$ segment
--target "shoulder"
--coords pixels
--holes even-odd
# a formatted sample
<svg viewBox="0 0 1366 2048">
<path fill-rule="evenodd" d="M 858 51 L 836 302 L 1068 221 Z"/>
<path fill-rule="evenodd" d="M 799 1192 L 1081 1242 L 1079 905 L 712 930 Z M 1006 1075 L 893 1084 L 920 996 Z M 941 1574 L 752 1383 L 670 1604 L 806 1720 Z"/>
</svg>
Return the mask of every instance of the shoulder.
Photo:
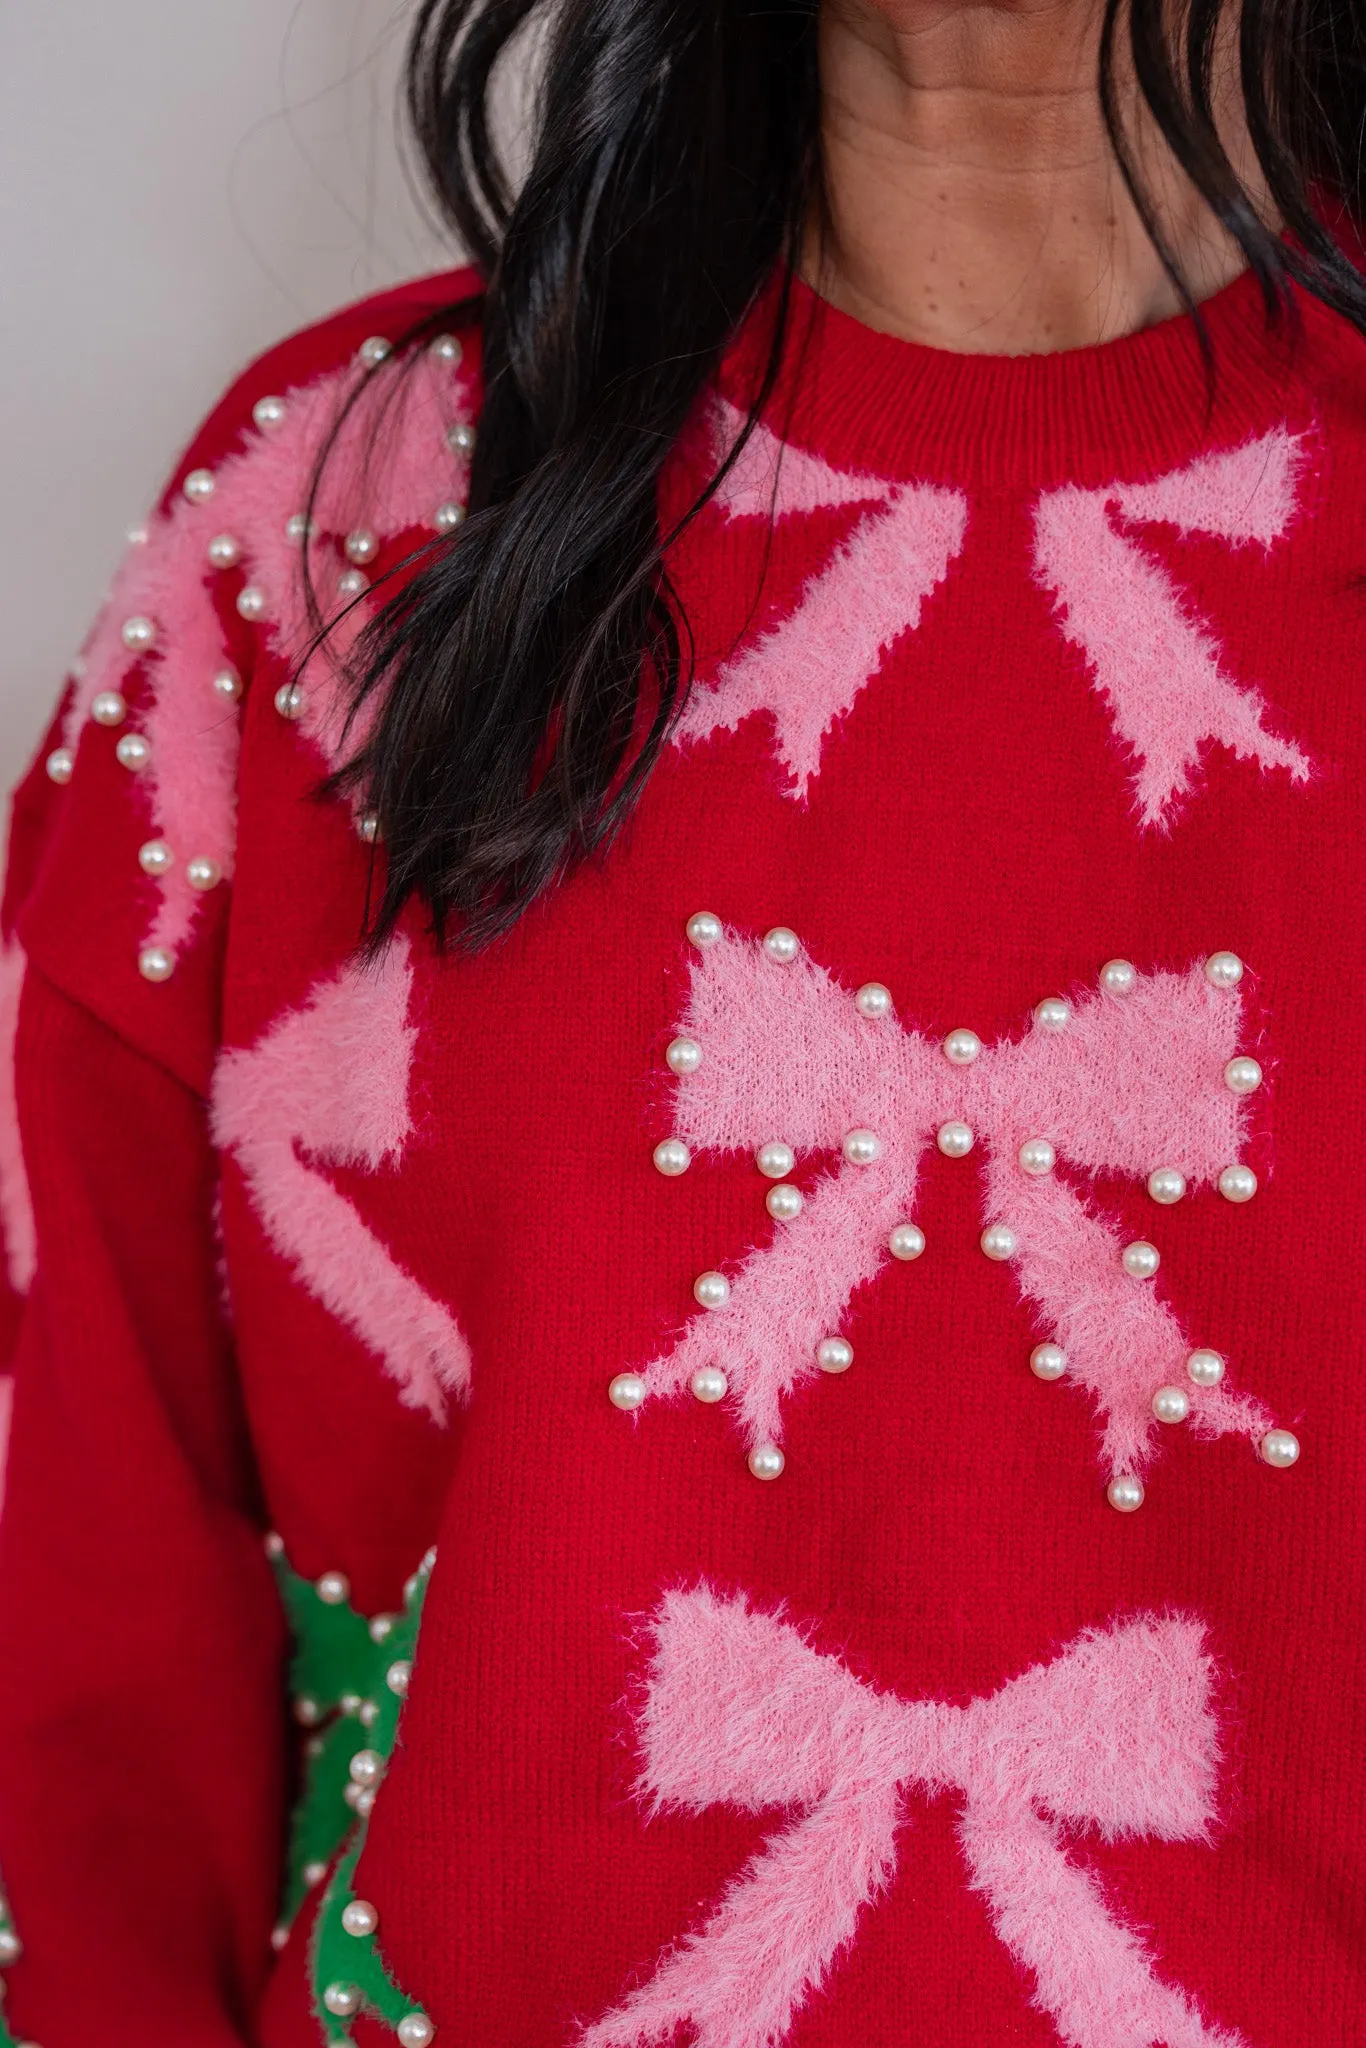
<svg viewBox="0 0 1366 2048">
<path fill-rule="evenodd" d="M 262 727 L 300 753 L 307 787 L 336 757 L 344 716 L 337 665 L 370 612 L 369 584 L 460 518 L 478 397 L 480 284 L 472 270 L 439 274 L 362 300 L 282 341 L 243 370 L 189 441 L 144 529 L 135 536 L 73 670 L 44 746 L 15 796 L 4 926 L 49 978 L 195 1087 L 205 1086 L 216 1048 L 224 948 L 231 912 L 244 741 Z M 295 680 L 320 623 L 333 626 L 327 661 L 316 657 Z"/>
</svg>

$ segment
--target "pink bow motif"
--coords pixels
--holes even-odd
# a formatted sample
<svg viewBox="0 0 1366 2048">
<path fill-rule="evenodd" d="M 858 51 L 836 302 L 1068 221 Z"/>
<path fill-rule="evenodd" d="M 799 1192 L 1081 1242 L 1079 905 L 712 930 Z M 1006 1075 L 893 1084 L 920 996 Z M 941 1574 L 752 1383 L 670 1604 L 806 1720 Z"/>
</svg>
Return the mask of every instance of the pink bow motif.
<svg viewBox="0 0 1366 2048">
<path fill-rule="evenodd" d="M 1153 1837 L 1170 1842 L 1208 1842 L 1215 1813 L 1220 1744 L 1211 1701 L 1214 1671 L 1201 1626 L 1190 1617 L 1142 1615 L 1082 1633 L 1065 1651 L 963 1708 L 875 1691 L 780 1615 L 755 1612 L 743 1597 L 723 1598 L 706 1585 L 667 1593 L 655 1618 L 653 1657 L 637 1727 L 642 1761 L 637 1794 L 649 1809 L 699 1814 L 716 1805 L 795 1812 L 725 1891 L 700 1927 L 663 1955 L 650 1977 L 581 2035 L 579 2048 L 639 2048 L 672 2042 L 685 2025 L 694 2048 L 775 2048 L 895 1874 L 906 1797 L 962 1794 L 957 1832 L 970 1886 L 984 1898 L 996 1935 L 1033 1982 L 1033 2001 L 1071 2048 L 1247 2048 L 1243 2035 L 1205 2021 L 1189 1994 L 1159 1978 L 1142 1937 L 1118 1919 L 1098 1882 L 1065 1848 L 1066 1836 L 1091 1832 L 1107 1843 Z"/>
<path fill-rule="evenodd" d="M 1190 1349 L 1177 1317 L 1150 1284 L 1160 1254 L 1146 1239 L 1129 1244 L 1072 1182 L 1105 1170 L 1144 1179 L 1158 1204 L 1215 1183 L 1232 1202 L 1246 1201 L 1258 1183 L 1239 1157 L 1247 1095 L 1262 1080 L 1259 1063 L 1239 1053 L 1241 962 L 1223 953 L 1184 972 L 1140 973 L 1125 961 L 1109 962 L 1093 992 L 1041 1002 L 1026 1035 L 988 1047 L 964 1029 L 939 1044 L 900 1024 L 880 983 L 848 993 L 781 928 L 756 943 L 701 915 L 689 924 L 697 950 L 681 1034 L 670 1046 L 677 1135 L 655 1150 L 663 1173 L 684 1171 L 694 1150 L 751 1152 L 770 1179 L 771 1241 L 753 1248 L 734 1271 L 703 1273 L 693 1287 L 700 1308 L 669 1351 L 613 1383 L 613 1399 L 627 1409 L 690 1387 L 701 1401 L 725 1401 L 739 1425 L 756 1477 L 781 1471 L 782 1402 L 800 1385 L 852 1362 L 841 1328 L 854 1290 L 925 1247 L 911 1216 L 922 1158 L 934 1145 L 951 1158 L 980 1155 L 984 1205 L 982 1251 L 1007 1266 L 1042 1326 L 1032 1362 L 1040 1378 L 1068 1377 L 1090 1391 L 1103 1423 L 1102 1455 L 1115 1507 L 1137 1507 L 1160 1416 L 1211 1437 L 1234 1431 L 1259 1441 L 1269 1463 L 1291 1463 L 1298 1447 L 1256 1398 L 1230 1390 L 1217 1352 Z M 834 1156 L 835 1166 L 803 1189 L 788 1180 L 801 1154 Z"/>
</svg>

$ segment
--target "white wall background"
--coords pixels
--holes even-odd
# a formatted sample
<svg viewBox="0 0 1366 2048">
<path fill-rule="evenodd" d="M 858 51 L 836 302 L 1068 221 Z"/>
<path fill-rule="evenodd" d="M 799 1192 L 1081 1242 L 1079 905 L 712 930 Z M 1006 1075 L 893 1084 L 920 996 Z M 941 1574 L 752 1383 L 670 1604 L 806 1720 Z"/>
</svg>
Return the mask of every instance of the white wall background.
<svg viewBox="0 0 1366 2048">
<path fill-rule="evenodd" d="M 409 8 L 398 0 L 0 0 L 0 780 L 7 787 L 23 768 L 121 550 L 123 531 L 142 516 L 182 443 L 232 374 L 259 348 L 346 300 L 452 260 L 404 181 L 396 139 L 394 78 Z"/>
</svg>

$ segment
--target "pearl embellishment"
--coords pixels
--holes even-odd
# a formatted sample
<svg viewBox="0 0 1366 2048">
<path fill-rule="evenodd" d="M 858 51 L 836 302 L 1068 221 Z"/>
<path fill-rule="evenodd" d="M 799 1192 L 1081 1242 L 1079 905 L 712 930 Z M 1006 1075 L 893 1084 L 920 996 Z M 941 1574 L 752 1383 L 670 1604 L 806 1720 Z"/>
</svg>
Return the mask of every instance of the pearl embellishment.
<svg viewBox="0 0 1366 2048">
<path fill-rule="evenodd" d="M 860 1015 L 871 1020 L 877 1020 L 889 1015 L 892 1009 L 892 998 L 889 990 L 881 983 L 871 982 L 860 987 L 854 997 L 855 1006 Z"/>
<path fill-rule="evenodd" d="M 274 705 L 278 715 L 290 720 L 296 720 L 301 716 L 303 708 L 303 693 L 298 683 L 286 683 L 275 692 Z"/>
<path fill-rule="evenodd" d="M 895 1226 L 889 1234 L 888 1247 L 893 1257 L 903 1261 L 911 1261 L 920 1257 L 925 1249 L 925 1239 L 923 1231 L 914 1223 L 904 1222 Z"/>
<path fill-rule="evenodd" d="M 357 835 L 363 843 L 373 845 L 382 839 L 378 814 L 373 811 L 363 811 L 356 816 L 355 825 Z"/>
<path fill-rule="evenodd" d="M 1237 1095 L 1252 1094 L 1260 1085 L 1263 1078 L 1263 1071 L 1258 1061 L 1250 1056 L 1238 1056 L 1228 1062 L 1224 1070 L 1225 1085 Z"/>
<path fill-rule="evenodd" d="M 182 493 L 186 500 L 193 504 L 202 504 L 212 497 L 216 486 L 212 472 L 206 468 L 200 467 L 192 470 L 187 474 L 182 484 Z"/>
<path fill-rule="evenodd" d="M 139 863 L 145 873 L 155 876 L 163 874 L 172 866 L 174 857 L 170 846 L 163 839 L 154 839 L 144 843 L 140 848 L 138 855 Z"/>
<path fill-rule="evenodd" d="M 74 756 L 69 748 L 59 747 L 49 752 L 45 762 L 45 770 L 50 780 L 56 784 L 62 785 L 69 782 L 74 771 Z"/>
<path fill-rule="evenodd" d="M 304 512 L 292 514 L 287 521 L 285 529 L 286 537 L 291 543 L 300 544 L 306 539 L 315 537 L 316 527 Z"/>
<path fill-rule="evenodd" d="M 780 1222 L 790 1222 L 800 1214 L 804 1206 L 804 1198 L 800 1189 L 787 1183 L 781 1183 L 770 1188 L 765 1195 L 765 1206 L 770 1216 Z"/>
<path fill-rule="evenodd" d="M 703 1055 L 701 1046 L 695 1041 L 686 1037 L 677 1037 L 667 1046 L 665 1059 L 672 1072 L 680 1076 L 693 1073 L 700 1067 Z"/>
<path fill-rule="evenodd" d="M 434 518 L 434 524 L 438 532 L 445 533 L 452 531 L 462 523 L 465 515 L 463 506 L 457 502 L 449 501 L 439 506 Z"/>
<path fill-rule="evenodd" d="M 762 1145 L 754 1155 L 759 1172 L 774 1181 L 782 1180 L 794 1170 L 795 1155 L 792 1149 L 784 1143 L 773 1141 Z"/>
<path fill-rule="evenodd" d="M 363 1789 L 371 1789 L 379 1783 L 384 1774 L 385 1760 L 375 1749 L 365 1748 L 355 1753 L 349 1761 L 348 1769 L 351 1780 Z"/>
<path fill-rule="evenodd" d="M 982 1049 L 981 1040 L 976 1033 L 966 1028 L 959 1028 L 950 1032 L 943 1041 L 942 1048 L 945 1057 L 953 1064 L 961 1066 L 973 1063 L 979 1056 Z"/>
<path fill-rule="evenodd" d="M 115 749 L 116 757 L 120 764 L 131 771 L 137 771 L 144 767 L 150 757 L 150 745 L 142 735 L 135 733 L 126 733 L 120 737 Z"/>
<path fill-rule="evenodd" d="M 350 568 L 340 575 L 337 586 L 338 595 L 344 599 L 353 600 L 359 597 L 370 587 L 369 581 L 360 569 Z"/>
<path fill-rule="evenodd" d="M 1291 1431 L 1277 1428 L 1265 1433 L 1259 1443 L 1260 1456 L 1268 1465 L 1278 1469 L 1287 1469 L 1296 1462 L 1300 1454 L 1300 1443 Z"/>
<path fill-rule="evenodd" d="M 1185 1421 L 1190 1413 L 1191 1403 L 1189 1395 L 1183 1388 L 1173 1385 L 1165 1385 L 1158 1388 L 1152 1398 L 1152 1411 L 1157 1420 L 1166 1424 L 1178 1424 Z"/>
<path fill-rule="evenodd" d="M 691 1154 L 686 1144 L 677 1139 L 667 1139 L 655 1147 L 653 1154 L 653 1162 L 657 1170 L 667 1177 L 676 1177 L 687 1171 L 691 1161 Z"/>
<path fill-rule="evenodd" d="M 1143 1280 L 1149 1279 L 1155 1275 L 1160 1264 L 1160 1254 L 1155 1246 L 1145 1240 L 1137 1240 L 1125 1246 L 1121 1255 L 1124 1270 L 1133 1278 Z"/>
<path fill-rule="evenodd" d="M 361 1994 L 357 1986 L 335 1982 L 328 1985 L 323 1991 L 323 2003 L 328 2011 L 337 2017 L 351 2017 L 359 2011 L 361 2003 Z"/>
<path fill-rule="evenodd" d="M 166 947 L 150 946 L 143 949 L 138 955 L 138 969 L 143 978 L 154 983 L 160 983 L 169 979 L 174 969 L 174 959 Z"/>
<path fill-rule="evenodd" d="M 467 423 L 459 423 L 448 430 L 447 441 L 453 452 L 468 456 L 474 449 L 476 437 L 475 428 Z"/>
<path fill-rule="evenodd" d="M 12 1928 L 2 1928 L 0 1932 L 0 1966 L 8 1966 L 19 1960 L 23 1954 L 23 1944 L 17 1933 Z"/>
<path fill-rule="evenodd" d="M 1131 993 L 1137 981 L 1137 972 L 1132 963 L 1121 959 L 1114 959 L 1107 962 L 1100 971 L 1099 985 L 1111 995 L 1126 996 Z"/>
<path fill-rule="evenodd" d="M 240 676 L 233 669 L 223 669 L 216 673 L 213 679 L 212 686 L 216 693 L 228 701 L 237 701 L 242 696 L 243 686 Z"/>
<path fill-rule="evenodd" d="M 304 1865 L 301 1874 L 304 1882 L 310 1889 L 320 1883 L 327 1874 L 327 1866 L 325 1862 L 316 1859 L 308 1862 Z"/>
<path fill-rule="evenodd" d="M 686 934 L 690 942 L 699 949 L 704 949 L 717 943 L 722 936 L 723 930 L 721 920 L 710 912 L 699 912 L 690 917 L 686 926 Z"/>
<path fill-rule="evenodd" d="M 111 728 L 121 723 L 127 715 L 127 702 L 119 691 L 112 690 L 98 692 L 92 701 L 90 714 L 95 723 Z"/>
<path fill-rule="evenodd" d="M 410 1682 L 412 1665 L 409 1659 L 397 1659 L 389 1666 L 385 1675 L 386 1688 L 397 1697 L 406 1697 Z"/>
<path fill-rule="evenodd" d="M 385 360 L 391 352 L 391 345 L 387 339 L 379 336 L 373 336 L 366 339 L 360 346 L 357 352 L 358 361 L 368 367 L 374 367 Z"/>
<path fill-rule="evenodd" d="M 950 1158 L 963 1158 L 972 1151 L 975 1141 L 974 1133 L 968 1125 L 960 1121 L 949 1121 L 940 1126 L 936 1135 L 936 1142 L 941 1153 Z"/>
<path fill-rule="evenodd" d="M 691 1392 L 698 1401 L 709 1405 L 721 1401 L 726 1395 L 728 1383 L 725 1374 L 718 1367 L 702 1366 L 693 1373 L 690 1383 Z"/>
<path fill-rule="evenodd" d="M 414 2010 L 405 2015 L 396 2028 L 396 2035 L 401 2048 L 428 2048 L 434 2038 L 436 2030 L 435 2025 L 425 2013 L 419 2010 Z"/>
<path fill-rule="evenodd" d="M 345 1574 L 339 1571 L 330 1571 L 323 1574 L 315 1583 L 315 1591 L 318 1597 L 324 1604 L 336 1606 L 343 1604 L 348 1600 L 350 1592 L 350 1583 Z"/>
<path fill-rule="evenodd" d="M 341 1916 L 342 1927 L 349 1934 L 359 1938 L 374 1934 L 379 1924 L 379 1915 L 373 1904 L 367 1900 L 353 1899 L 344 1907 Z"/>
<path fill-rule="evenodd" d="M 795 933 L 788 928 L 777 926 L 767 932 L 762 942 L 764 951 L 769 959 L 780 964 L 789 964 L 797 957 L 800 950 L 800 942 Z"/>
<path fill-rule="evenodd" d="M 1140 1480 L 1131 1476 L 1119 1476 L 1111 1480 L 1107 1488 L 1107 1498 L 1111 1506 L 1121 1513 L 1132 1513 L 1142 1505 L 1144 1498 L 1144 1489 Z"/>
<path fill-rule="evenodd" d="M 1204 1387 L 1210 1387 L 1220 1384 L 1225 1374 L 1225 1362 L 1222 1356 L 1214 1350 L 1201 1348 L 1190 1352 L 1186 1361 L 1187 1375 L 1194 1384 Z"/>
<path fill-rule="evenodd" d="M 641 1375 L 630 1373 L 622 1373 L 613 1378 L 608 1387 L 609 1399 L 615 1407 L 626 1412 L 634 1411 L 643 1404 L 647 1393 L 646 1383 Z"/>
<path fill-rule="evenodd" d="M 344 550 L 348 558 L 353 564 L 364 566 L 373 561 L 379 552 L 379 543 L 377 537 L 371 530 L 359 529 L 347 536 L 344 545 Z"/>
<path fill-rule="evenodd" d="M 1032 1349 L 1029 1362 L 1031 1370 L 1036 1377 L 1043 1381 L 1052 1382 L 1062 1377 L 1067 1368 L 1067 1357 L 1062 1347 L 1052 1342 L 1042 1342 Z"/>
<path fill-rule="evenodd" d="M 1185 1195 L 1187 1188 L 1186 1177 L 1176 1168 L 1158 1168 L 1150 1174 L 1146 1185 L 1151 1199 L 1160 1205 L 1169 1206 L 1179 1202 Z"/>
<path fill-rule="evenodd" d="M 221 533 L 210 540 L 207 550 L 207 557 L 210 565 L 217 569 L 224 570 L 235 567 L 241 558 L 242 550 L 240 542 L 233 536 Z"/>
<path fill-rule="evenodd" d="M 195 856 L 187 863 L 185 873 L 190 886 L 201 892 L 210 890 L 218 885 L 222 877 L 221 866 L 209 856 Z"/>
<path fill-rule="evenodd" d="M 454 364 L 461 362 L 463 352 L 461 343 L 457 337 L 451 334 L 440 334 L 429 343 L 429 352 L 435 359 Z"/>
<path fill-rule="evenodd" d="M 730 1297 L 730 1283 L 724 1274 L 710 1269 L 698 1276 L 693 1285 L 693 1296 L 701 1306 L 709 1310 L 720 1310 L 728 1304 Z"/>
<path fill-rule="evenodd" d="M 979 1241 L 982 1250 L 987 1257 L 995 1261 L 1005 1261 L 1014 1256 L 1018 1248 L 1018 1242 L 1015 1232 L 1005 1223 L 997 1223 L 987 1227 L 982 1233 Z"/>
<path fill-rule="evenodd" d="M 839 1374 L 847 1371 L 853 1362 L 854 1354 L 852 1346 L 843 1338 L 834 1336 L 822 1339 L 817 1347 L 817 1362 L 821 1370 L 829 1374 Z"/>
<path fill-rule="evenodd" d="M 286 416 L 287 409 L 284 400 L 277 396 L 266 396 L 256 402 L 253 408 L 253 421 L 259 430 L 270 431 L 281 426 Z"/>
<path fill-rule="evenodd" d="M 776 1445 L 762 1443 L 749 1453 L 747 1464 L 749 1471 L 755 1478 L 766 1481 L 772 1480 L 780 1476 L 785 1466 L 785 1455 Z"/>
<path fill-rule="evenodd" d="M 1221 1195 L 1231 1203 L 1240 1204 L 1250 1200 L 1257 1192 L 1258 1180 L 1254 1171 L 1245 1165 L 1233 1164 L 1223 1169 L 1219 1176 L 1218 1185 Z"/>
<path fill-rule="evenodd" d="M 1236 954 L 1228 951 L 1220 951 L 1211 955 L 1204 963 L 1204 972 L 1207 979 L 1213 986 L 1223 989 L 1235 988 L 1241 981 L 1244 971 L 1244 964 Z"/>
<path fill-rule="evenodd" d="M 1071 1016 L 1071 1007 L 1064 998 L 1050 997 L 1041 1001 L 1034 1010 L 1034 1020 L 1039 1029 L 1052 1032 L 1059 1032 L 1066 1028 Z"/>
<path fill-rule="evenodd" d="M 857 1128 L 847 1133 L 842 1142 L 842 1154 L 850 1164 L 861 1166 L 871 1164 L 879 1158 L 883 1150 L 882 1141 L 873 1131 L 862 1128 Z"/>
<path fill-rule="evenodd" d="M 1019 1149 L 1018 1162 L 1023 1172 L 1033 1176 L 1043 1176 L 1053 1171 L 1056 1163 L 1056 1152 L 1051 1142 L 1044 1138 L 1035 1138 L 1026 1141 Z"/>
<path fill-rule="evenodd" d="M 263 591 L 257 586 L 247 585 L 240 591 L 236 600 L 236 608 L 240 616 L 246 621 L 258 621 L 265 613 L 265 599 Z"/>
</svg>

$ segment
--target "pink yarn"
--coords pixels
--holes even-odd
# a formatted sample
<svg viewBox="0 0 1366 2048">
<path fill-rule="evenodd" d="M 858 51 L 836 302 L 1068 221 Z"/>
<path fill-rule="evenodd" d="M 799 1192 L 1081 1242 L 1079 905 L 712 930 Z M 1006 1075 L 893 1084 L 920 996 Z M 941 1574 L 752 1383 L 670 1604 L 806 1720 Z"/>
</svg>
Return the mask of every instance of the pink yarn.
<svg viewBox="0 0 1366 2048">
<path fill-rule="evenodd" d="M 20 1134 L 15 1075 L 15 1044 L 20 1000 L 26 967 L 25 953 L 17 940 L 12 938 L 0 945 L 0 1228 L 3 1232 L 6 1267 L 11 1288 L 20 1295 L 28 1292 L 36 1267 L 36 1229 Z"/>
<path fill-rule="evenodd" d="M 763 427 L 754 431 L 716 500 L 730 518 L 787 517 L 823 508 L 862 505 L 868 508 L 830 559 L 804 586 L 795 611 L 724 665 L 713 681 L 695 684 L 674 733 L 680 745 L 702 740 L 719 731 L 734 732 L 743 721 L 761 711 L 772 716 L 775 749 L 790 778 L 786 793 L 803 803 L 820 768 L 823 739 L 875 675 L 894 644 L 918 626 L 924 601 L 941 582 L 962 545 L 967 516 L 965 497 L 957 490 L 916 483 L 896 485 L 835 470 L 815 456 L 785 445 Z M 733 434 L 737 418 L 727 406 L 722 429 Z"/>
<path fill-rule="evenodd" d="M 397 940 L 377 969 L 349 966 L 316 988 L 302 1007 L 279 1018 L 252 1048 L 227 1050 L 219 1061 L 213 1088 L 213 1131 L 218 1145 L 234 1149 L 267 1236 L 316 1299 L 374 1353 L 399 1387 L 401 1401 L 444 1421 L 447 1395 L 466 1396 L 470 1378 L 469 1349 L 454 1317 L 397 1262 L 320 1169 L 329 1164 L 378 1169 L 397 1164 L 412 1130 L 407 1096 L 416 1031 L 408 1016 L 412 977 L 407 941 Z"/>
<path fill-rule="evenodd" d="M 1301 443 L 1281 427 L 1232 451 L 1204 457 L 1154 483 L 1089 490 L 1070 485 L 1042 495 L 1035 510 L 1035 575 L 1055 597 L 1064 635 L 1085 655 L 1095 687 L 1106 702 L 1117 736 L 1134 759 L 1136 805 L 1143 828 L 1169 825 L 1192 784 L 1207 746 L 1215 742 L 1266 770 L 1285 769 L 1297 783 L 1308 780 L 1312 763 L 1299 747 L 1266 731 L 1267 706 L 1256 690 L 1238 685 L 1225 671 L 1213 631 L 1191 612 L 1166 568 L 1144 549 L 1132 526 L 1159 521 L 1239 545 L 1257 542 L 1266 549 L 1289 529 L 1295 510 Z"/>
<path fill-rule="evenodd" d="M 748 1448 L 781 1441 L 781 1402 L 818 1373 L 817 1345 L 839 1331 L 854 1291 L 885 1267 L 891 1227 L 912 1216 L 919 1165 L 944 1123 L 966 1122 L 983 1157 L 984 1222 L 1012 1229 L 1017 1247 L 1008 1263 L 1044 1334 L 1067 1351 L 1068 1375 L 1091 1393 L 1104 1425 L 1102 1458 L 1111 1476 L 1144 1472 L 1158 1431 L 1150 1404 L 1157 1387 L 1174 1380 L 1188 1388 L 1192 1426 L 1207 1437 L 1234 1431 L 1256 1439 L 1272 1422 L 1262 1404 L 1227 1387 L 1189 1387 L 1183 1367 L 1189 1343 L 1172 1309 L 1122 1265 L 1123 1237 L 1055 1172 L 1033 1177 L 1018 1164 L 1023 1143 L 1047 1138 L 1059 1161 L 1085 1177 L 1109 1171 L 1144 1180 L 1157 1167 L 1177 1168 L 1192 1188 L 1208 1187 L 1239 1155 L 1244 1108 L 1222 1077 L 1237 1048 L 1243 1008 L 1238 991 L 1213 987 L 1201 969 L 1138 975 L 1126 997 L 1097 989 L 1074 1000 L 1065 1030 L 1035 1029 L 983 1049 L 972 1065 L 954 1066 L 936 1043 L 886 1017 L 864 1018 L 848 992 L 806 955 L 780 964 L 752 940 L 730 933 L 696 955 L 681 1032 L 702 1047 L 701 1065 L 676 1084 L 675 1127 L 692 1151 L 751 1152 L 777 1140 L 800 1154 L 835 1154 L 839 1164 L 809 1187 L 802 1212 L 740 1261 L 725 1307 L 696 1313 L 672 1348 L 643 1368 L 648 1396 L 678 1395 L 702 1366 L 725 1371 L 728 1403 Z M 873 1164 L 853 1165 L 839 1156 L 846 1132 L 871 1129 L 882 1145 Z"/>
<path fill-rule="evenodd" d="M 897 1871 L 897 1830 L 906 1793 L 962 1795 L 958 1832 L 971 1886 L 982 1894 L 998 1937 L 1032 1981 L 1032 1999 L 1070 2048 L 1245 2048 L 1241 2035 L 1205 2022 L 1187 1992 L 1161 1981 L 1142 1938 L 1118 1918 L 1096 1879 L 1068 1854 L 1067 1835 L 1206 1843 L 1214 1820 L 1220 1753 L 1211 1699 L 1213 1668 L 1200 1624 L 1188 1617 L 1143 1615 L 1084 1632 L 1061 1654 L 965 1707 L 899 1700 L 858 1680 L 836 1657 L 816 1651 L 792 1622 L 702 1585 L 666 1594 L 655 1620 L 653 1654 L 638 1729 L 641 1760 L 638 1795 L 647 1808 L 699 1814 L 714 1806 L 797 1810 L 733 1881 L 699 1929 L 666 1953 L 643 1984 L 581 2035 L 581 2048 L 648 2048 L 688 2027 L 694 2048 L 775 2048 Z"/>
</svg>

